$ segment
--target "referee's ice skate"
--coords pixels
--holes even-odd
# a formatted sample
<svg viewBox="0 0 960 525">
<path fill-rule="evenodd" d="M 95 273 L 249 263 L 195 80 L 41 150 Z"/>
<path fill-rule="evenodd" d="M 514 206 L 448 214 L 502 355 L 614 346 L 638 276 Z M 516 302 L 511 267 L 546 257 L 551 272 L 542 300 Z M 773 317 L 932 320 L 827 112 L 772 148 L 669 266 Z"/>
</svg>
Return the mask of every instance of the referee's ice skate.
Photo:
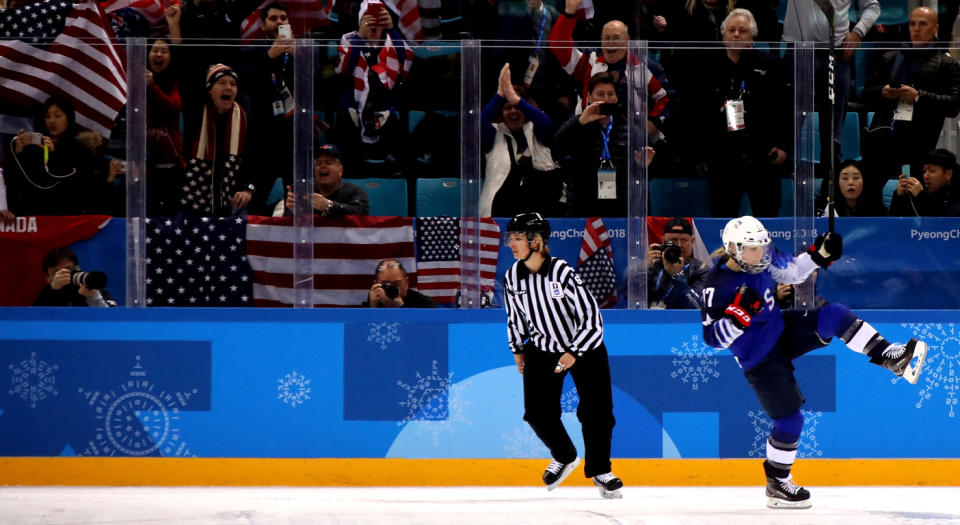
<svg viewBox="0 0 960 525">
<path fill-rule="evenodd" d="M 882 354 L 876 362 L 912 384 L 917 382 L 929 347 L 925 342 L 912 338 L 905 345 L 899 344 L 891 344 Z"/>
<path fill-rule="evenodd" d="M 592 477 L 593 482 L 599 489 L 602 497 L 608 499 L 617 499 L 622 498 L 621 489 L 623 485 L 622 481 L 611 473 L 606 473 Z"/>
<path fill-rule="evenodd" d="M 792 477 L 782 480 L 768 476 L 766 486 L 767 506 L 771 508 L 784 508 L 805 509 L 811 507 L 810 492 L 806 489 L 793 483 Z"/>
<path fill-rule="evenodd" d="M 576 457 L 572 462 L 566 464 L 553 460 L 549 464 L 545 470 L 542 479 L 546 485 L 548 490 L 552 490 L 566 479 L 580 463 L 580 458 Z"/>
</svg>

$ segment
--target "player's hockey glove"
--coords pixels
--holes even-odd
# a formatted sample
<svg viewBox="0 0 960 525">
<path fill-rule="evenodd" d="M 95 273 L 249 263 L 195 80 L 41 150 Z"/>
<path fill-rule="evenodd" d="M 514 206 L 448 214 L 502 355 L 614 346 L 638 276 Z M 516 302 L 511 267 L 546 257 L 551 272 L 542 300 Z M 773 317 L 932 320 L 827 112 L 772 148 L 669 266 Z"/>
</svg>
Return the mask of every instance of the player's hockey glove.
<svg viewBox="0 0 960 525">
<path fill-rule="evenodd" d="M 823 268 L 829 267 L 833 261 L 839 260 L 842 254 L 842 237 L 838 232 L 822 234 L 817 237 L 810 249 L 810 257 L 816 264 Z"/>
<path fill-rule="evenodd" d="M 732 320 L 736 325 L 742 329 L 749 327 L 753 316 L 757 314 L 763 307 L 765 302 L 760 293 L 744 284 L 739 287 L 732 303 L 725 308 L 724 316 Z"/>
</svg>

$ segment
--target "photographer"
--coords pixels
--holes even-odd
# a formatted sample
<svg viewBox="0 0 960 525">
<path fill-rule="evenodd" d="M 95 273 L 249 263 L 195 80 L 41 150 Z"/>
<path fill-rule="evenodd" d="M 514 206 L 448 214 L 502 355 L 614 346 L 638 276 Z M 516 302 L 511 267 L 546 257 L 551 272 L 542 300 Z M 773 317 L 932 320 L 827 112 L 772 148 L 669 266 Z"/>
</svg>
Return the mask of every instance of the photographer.
<svg viewBox="0 0 960 525">
<path fill-rule="evenodd" d="M 74 306 L 113 307 L 117 304 L 103 288 L 106 283 L 106 276 L 101 272 L 84 272 L 77 266 L 78 260 L 76 254 L 67 246 L 50 250 L 42 259 L 42 268 L 47 277 L 48 285 L 43 288 L 33 303 L 34 306 Z"/>
<path fill-rule="evenodd" d="M 699 260 L 693 257 L 693 234 L 692 223 L 681 217 L 675 217 L 666 224 L 662 244 L 651 244 L 647 255 L 648 277 L 648 303 L 651 308 L 684 309 L 699 309 L 702 303 L 701 294 L 704 279 L 709 272 L 709 267 Z"/>
<path fill-rule="evenodd" d="M 371 287 L 368 297 L 368 301 L 361 304 L 364 306 L 394 308 L 435 308 L 436 306 L 432 299 L 409 287 L 409 283 L 406 271 L 401 263 L 394 259 L 385 259 L 379 263 L 376 269 L 374 283 Z"/>
</svg>

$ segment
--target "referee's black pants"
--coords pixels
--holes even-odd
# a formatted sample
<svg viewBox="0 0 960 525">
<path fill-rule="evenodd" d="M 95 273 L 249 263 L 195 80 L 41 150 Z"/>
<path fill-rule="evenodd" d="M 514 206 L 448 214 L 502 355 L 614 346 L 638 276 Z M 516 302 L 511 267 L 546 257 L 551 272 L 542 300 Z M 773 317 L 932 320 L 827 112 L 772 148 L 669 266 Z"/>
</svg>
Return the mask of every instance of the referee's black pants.
<svg viewBox="0 0 960 525">
<path fill-rule="evenodd" d="M 584 462 L 584 471 L 586 478 L 611 472 L 610 456 L 612 432 L 615 422 L 613 414 L 612 394 L 608 356 L 605 346 L 602 342 L 598 347 L 588 351 L 576 359 L 574 366 L 562 373 L 554 372 L 557 363 L 562 354 L 544 352 L 529 344 L 524 347 L 525 364 L 523 376 L 525 419 L 556 460 L 565 463 L 572 462 L 578 453 L 561 421 L 562 410 L 561 401 L 564 378 L 568 372 L 572 375 L 579 397 L 577 416 L 581 424 L 585 447 Z"/>
</svg>

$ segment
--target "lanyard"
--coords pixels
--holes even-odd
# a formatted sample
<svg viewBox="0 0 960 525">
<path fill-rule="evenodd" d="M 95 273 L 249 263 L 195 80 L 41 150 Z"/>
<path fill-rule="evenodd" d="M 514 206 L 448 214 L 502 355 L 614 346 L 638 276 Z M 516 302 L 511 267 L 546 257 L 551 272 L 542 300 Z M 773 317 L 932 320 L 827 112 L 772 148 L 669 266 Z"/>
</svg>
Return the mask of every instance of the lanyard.
<svg viewBox="0 0 960 525">
<path fill-rule="evenodd" d="M 283 60 L 281 70 L 280 84 L 285 88 L 285 82 L 283 78 L 283 74 L 285 73 L 286 69 L 290 56 L 288 53 L 283 53 Z M 278 84 L 277 77 L 275 73 L 271 73 L 271 80 L 275 89 L 278 89 Z"/>
<path fill-rule="evenodd" d="M 601 133 L 603 144 L 601 156 L 601 160 L 607 160 L 611 159 L 611 156 L 609 148 L 609 143 L 613 122 L 613 116 L 609 116 L 610 119 L 607 126 L 605 130 L 601 127 Z"/>
<path fill-rule="evenodd" d="M 541 2 L 541 20 L 537 42 L 537 51 L 541 50 L 541 46 L 542 38 L 544 33 L 546 17 L 546 12 L 545 7 Z"/>
</svg>

